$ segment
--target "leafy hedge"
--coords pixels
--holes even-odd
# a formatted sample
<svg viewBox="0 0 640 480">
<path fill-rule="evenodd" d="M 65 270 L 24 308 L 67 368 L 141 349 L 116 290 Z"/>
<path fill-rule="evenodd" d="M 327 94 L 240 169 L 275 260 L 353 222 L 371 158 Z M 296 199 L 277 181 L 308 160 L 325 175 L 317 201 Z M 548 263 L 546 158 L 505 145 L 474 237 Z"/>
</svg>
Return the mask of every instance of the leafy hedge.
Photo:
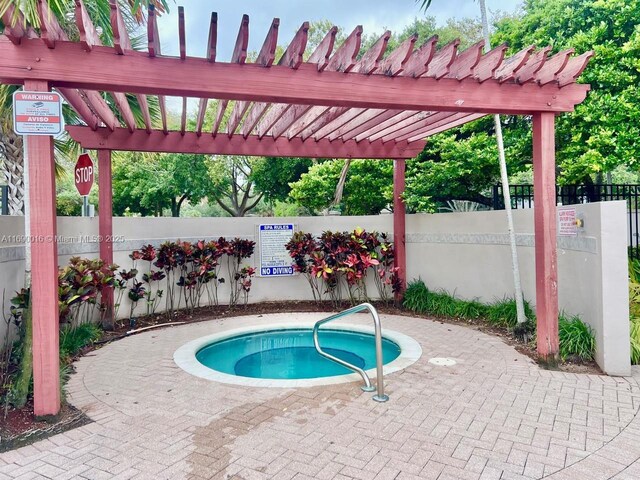
<svg viewBox="0 0 640 480">
<path fill-rule="evenodd" d="M 415 280 L 409 283 L 404 296 L 403 306 L 412 311 L 423 314 L 467 320 L 474 320 L 481 319 L 494 326 L 512 330 L 516 335 L 528 337 L 528 332 L 535 334 L 535 313 L 529 303 L 525 301 L 525 313 L 529 321 L 522 325 L 517 324 L 516 301 L 512 298 L 504 298 L 487 305 L 476 300 L 465 300 L 457 298 L 444 290 L 434 291 L 429 290 L 422 280 Z M 561 314 L 559 318 L 559 332 L 560 354 L 563 359 L 574 357 L 584 361 L 593 359 L 595 352 L 595 337 L 592 328 L 583 322 L 576 316 L 568 318 Z"/>
</svg>

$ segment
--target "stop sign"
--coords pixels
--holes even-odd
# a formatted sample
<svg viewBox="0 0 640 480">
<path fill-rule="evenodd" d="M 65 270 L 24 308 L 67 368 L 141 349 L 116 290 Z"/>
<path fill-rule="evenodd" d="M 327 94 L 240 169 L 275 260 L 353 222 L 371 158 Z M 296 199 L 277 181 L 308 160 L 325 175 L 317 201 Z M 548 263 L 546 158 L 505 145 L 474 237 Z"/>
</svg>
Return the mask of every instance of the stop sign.
<svg viewBox="0 0 640 480">
<path fill-rule="evenodd" d="M 89 195 L 91 189 L 94 181 L 94 165 L 91 157 L 87 154 L 81 154 L 79 157 L 74 169 L 74 179 L 76 187 L 80 195 L 85 196 Z"/>
</svg>

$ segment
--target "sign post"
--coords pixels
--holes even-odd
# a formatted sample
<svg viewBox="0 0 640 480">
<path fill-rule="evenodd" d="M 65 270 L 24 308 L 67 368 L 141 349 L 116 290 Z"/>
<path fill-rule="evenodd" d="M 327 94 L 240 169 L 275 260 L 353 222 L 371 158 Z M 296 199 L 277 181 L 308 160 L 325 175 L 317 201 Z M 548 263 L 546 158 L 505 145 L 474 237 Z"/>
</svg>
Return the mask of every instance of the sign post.
<svg viewBox="0 0 640 480">
<path fill-rule="evenodd" d="M 258 270 L 259 276 L 263 277 L 286 276 L 290 276 L 294 275 L 294 271 L 291 258 L 285 246 L 291 239 L 294 232 L 294 224 L 261 224 L 259 227 L 259 240 L 260 264 Z"/>
<path fill-rule="evenodd" d="M 74 179 L 75 185 L 80 195 L 83 196 L 83 207 L 82 216 L 89 216 L 88 196 L 91 190 L 94 180 L 94 165 L 92 159 L 88 154 L 85 153 L 80 155 L 74 169 Z"/>
<path fill-rule="evenodd" d="M 60 134 L 63 128 L 62 107 L 62 98 L 58 93 L 52 92 L 40 92 L 16 91 L 13 96 L 13 121 L 15 133 L 19 135 L 43 135 L 54 136 Z"/>
</svg>

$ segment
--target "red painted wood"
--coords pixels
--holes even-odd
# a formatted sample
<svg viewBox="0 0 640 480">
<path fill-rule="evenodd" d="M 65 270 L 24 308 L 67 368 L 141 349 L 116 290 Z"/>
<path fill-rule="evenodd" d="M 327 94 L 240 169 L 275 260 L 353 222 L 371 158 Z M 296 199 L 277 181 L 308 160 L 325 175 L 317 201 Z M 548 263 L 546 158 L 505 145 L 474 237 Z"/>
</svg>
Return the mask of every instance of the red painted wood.
<svg viewBox="0 0 640 480">
<path fill-rule="evenodd" d="M 95 131 L 100 123 L 98 118 L 89 107 L 80 94 L 77 89 L 61 88 L 63 87 L 57 89 L 63 96 L 69 105 L 71 105 L 85 123 Z"/>
<path fill-rule="evenodd" d="M 533 118 L 533 147 L 535 244 L 536 286 L 537 350 L 542 359 L 549 362 L 557 362 L 559 348 L 558 331 L 558 312 L 557 241 L 555 171 L 555 146 L 554 113 L 534 113 Z"/>
<path fill-rule="evenodd" d="M 161 54 L 161 46 L 159 37 L 157 21 L 157 17 L 155 11 L 155 7 L 153 3 L 149 2 L 147 20 L 148 56 L 152 58 L 157 56 Z"/>
<path fill-rule="evenodd" d="M 186 37 L 185 24 L 184 7 L 180 6 L 178 8 L 178 25 L 179 47 L 179 51 L 180 59 L 182 60 L 186 59 Z"/>
<path fill-rule="evenodd" d="M 371 74 L 377 70 L 386 50 L 389 40 L 391 36 L 391 32 L 387 30 L 383 34 L 367 51 L 357 63 L 353 69 L 354 73 Z"/>
<path fill-rule="evenodd" d="M 275 52 L 277 45 L 278 31 L 280 19 L 276 18 L 275 17 L 268 32 L 260 52 L 255 63 L 265 67 L 269 67 L 272 65 L 275 58 Z M 251 102 L 247 101 L 236 101 L 234 104 L 227 127 L 227 135 L 233 135 L 245 114 Z"/>
<path fill-rule="evenodd" d="M 244 138 L 247 138 L 261 120 L 266 112 L 268 108 L 271 104 L 264 102 L 255 102 L 251 104 L 249 112 L 243 124 L 241 131 Z"/>
<path fill-rule="evenodd" d="M 206 57 L 209 62 L 214 63 L 216 58 L 217 40 L 217 12 L 212 12 L 211 16 L 210 25 L 207 44 L 207 50 Z"/>
<path fill-rule="evenodd" d="M 125 93 L 119 92 L 111 92 L 111 94 L 117 107 L 120 112 L 125 123 L 130 132 L 133 132 L 136 128 L 135 118 L 132 111 Z"/>
<path fill-rule="evenodd" d="M 97 92 L 92 90 L 86 90 L 84 93 L 86 102 L 98 115 L 104 123 L 106 127 L 112 130 L 119 127 L 120 123 L 117 118 L 101 95 Z"/>
<path fill-rule="evenodd" d="M 424 141 L 426 137 L 431 136 L 436 134 L 481 118 L 485 116 L 485 114 L 456 113 L 452 115 L 450 120 L 441 122 L 437 125 L 430 126 L 420 132 L 414 132 L 409 140 L 405 140 L 407 136 L 398 137 L 391 139 L 395 142 L 400 141 L 411 141 L 413 142 Z"/>
<path fill-rule="evenodd" d="M 362 26 L 358 25 L 331 57 L 326 68 L 330 71 L 349 72 L 355 65 L 357 61 L 357 57 L 361 46 Z"/>
<path fill-rule="evenodd" d="M 108 265 L 113 264 L 113 224 L 112 201 L 112 181 L 111 158 L 111 151 L 110 150 L 98 150 L 98 172 L 99 202 L 98 206 L 99 214 L 99 248 L 100 258 Z M 106 326 L 112 326 L 114 321 L 114 293 L 112 287 L 108 287 L 102 291 L 102 301 L 105 305 L 104 322 Z"/>
<path fill-rule="evenodd" d="M 438 79 L 445 77 L 448 73 L 451 65 L 456 57 L 457 49 L 460 41 L 456 39 L 443 47 L 435 53 L 428 65 L 428 71 L 422 76 Z"/>
<path fill-rule="evenodd" d="M 55 42 L 59 40 L 64 41 L 68 40 L 68 36 L 60 26 L 53 12 L 49 9 L 48 2 L 44 0 L 38 0 L 37 6 L 40 23 L 41 38 L 49 48 L 55 48 Z"/>
<path fill-rule="evenodd" d="M 181 121 L 181 125 L 180 130 L 183 136 L 186 131 L 187 117 L 187 98 L 183 96 L 182 101 L 182 108 Z"/>
<path fill-rule="evenodd" d="M 76 23 L 80 36 L 80 43 L 86 52 L 90 52 L 95 45 L 101 45 L 99 36 L 83 3 L 82 0 L 75 0 L 75 17 Z"/>
<path fill-rule="evenodd" d="M 143 121 L 145 125 L 145 129 L 149 134 L 153 128 L 152 122 L 149 109 L 148 100 L 146 95 L 137 94 L 136 97 L 140 106 L 143 118 Z"/>
<path fill-rule="evenodd" d="M 413 53 L 404 66 L 403 72 L 403 76 L 419 78 L 428 71 L 428 67 L 435 53 L 438 36 L 434 35 L 425 42 L 420 48 L 413 52 Z"/>
<path fill-rule="evenodd" d="M 529 46 L 510 57 L 506 58 L 495 72 L 494 77 L 501 83 L 514 79 L 516 74 L 526 63 L 535 47 L 533 46 Z"/>
<path fill-rule="evenodd" d="M 116 56 L 112 48 L 96 47 L 88 55 L 71 42 L 58 42 L 54 50 L 49 49 L 40 40 L 23 40 L 19 49 L 0 36 L 0 77 L 6 82 L 21 84 L 26 79 L 57 79 L 54 85 L 87 89 L 104 89 L 137 93 L 247 100 L 284 103 L 413 110 L 456 111 L 514 114 L 529 114 L 533 111 L 572 111 L 574 105 L 583 100 L 589 87 L 581 84 L 568 85 L 561 89 L 555 85 L 546 85 L 505 83 L 501 85 L 493 81 L 479 84 L 472 78 L 461 81 L 450 79 L 388 77 L 381 75 L 355 76 L 326 70 L 319 75 L 315 66 L 303 64 L 297 71 L 275 65 L 267 69 L 258 66 L 216 63 L 214 68 L 204 59 L 188 58 L 184 61 L 168 57 L 149 58 L 146 54 L 134 52 L 130 55 Z M 41 58 L 41 62 L 32 62 L 35 57 Z"/>
<path fill-rule="evenodd" d="M 261 139 L 253 134 L 245 139 L 237 134 L 230 138 L 226 135 L 211 136 L 207 135 L 199 136 L 194 132 L 186 132 L 184 136 L 179 132 L 170 132 L 166 135 L 159 131 L 153 131 L 150 135 L 140 129 L 130 134 L 126 128 L 121 128 L 111 133 L 103 127 L 94 132 L 87 127 L 75 126 L 67 126 L 66 128 L 72 138 L 88 149 L 98 149 L 176 153 L 216 154 L 286 157 L 332 158 L 412 158 L 424 148 L 425 141 L 412 144 L 402 142 L 383 145 L 380 141 L 371 143 L 350 141 L 344 142 L 331 142 L 324 140 L 317 142 L 311 139 L 305 142 L 298 138 L 290 140 L 284 137 L 276 139 L 267 136 Z"/>
<path fill-rule="evenodd" d="M 474 78 L 481 83 L 494 77 L 495 72 L 502 63 L 507 49 L 507 44 L 503 44 L 486 53 L 481 57 L 474 70 Z"/>
<path fill-rule="evenodd" d="M 275 57 L 275 51 L 277 46 L 278 32 L 280 22 L 279 18 L 274 18 L 266 36 L 265 40 L 256 60 L 255 64 L 259 64 L 265 67 L 269 67 L 273 64 Z"/>
<path fill-rule="evenodd" d="M 558 85 L 561 87 L 574 83 L 586 67 L 591 57 L 594 55 L 594 51 L 588 51 L 578 56 L 570 58 L 566 65 L 558 75 Z"/>
<path fill-rule="evenodd" d="M 270 109 L 268 111 L 263 117 L 259 124 L 256 128 L 256 135 L 260 138 L 262 138 L 269 133 L 273 126 L 286 114 L 288 110 L 292 108 L 295 105 L 287 104 L 272 104 Z"/>
<path fill-rule="evenodd" d="M 406 288 L 407 283 L 406 260 L 406 209 L 404 201 L 402 197 L 405 189 L 405 177 L 406 163 L 404 158 L 399 158 L 394 160 L 393 189 L 393 225 L 395 254 L 394 259 L 394 267 L 398 268 L 398 275 L 401 281 L 402 286 L 402 290 L 396 298 L 400 299 Z"/>
<path fill-rule="evenodd" d="M 26 136 L 30 177 L 29 181 L 30 215 L 30 234 L 32 241 L 29 245 L 32 263 L 31 296 L 33 331 L 33 360 L 34 412 L 36 416 L 56 415 L 60 408 L 58 295 L 58 261 L 57 244 L 55 172 L 53 137 L 48 136 Z M 45 82 L 37 82 L 27 81 L 24 87 L 29 91 L 49 91 L 49 85 Z"/>
<path fill-rule="evenodd" d="M 233 63 L 244 64 L 246 60 L 247 56 L 248 41 L 249 31 L 249 16 L 245 14 L 242 19 L 231 60 Z"/>
<path fill-rule="evenodd" d="M 404 119 L 414 117 L 416 120 L 413 124 L 405 125 L 402 129 L 402 131 L 393 131 L 393 138 L 409 137 L 422 130 L 435 124 L 439 124 L 444 121 L 445 122 L 452 118 L 454 114 L 450 112 L 419 112 L 421 116 L 418 120 L 418 112 L 402 112 L 398 115 L 402 115 Z"/>
<path fill-rule="evenodd" d="M 293 69 L 297 69 L 303 61 L 303 57 L 306 47 L 308 39 L 309 22 L 303 22 L 303 23 L 297 32 L 278 62 L 278 65 L 287 66 Z"/>
<path fill-rule="evenodd" d="M 413 34 L 394 50 L 383 60 L 381 62 L 378 69 L 374 73 L 387 75 L 388 76 L 395 76 L 401 73 L 409 60 L 413 51 L 414 45 L 417 40 L 418 36 L 417 34 Z"/>
<path fill-rule="evenodd" d="M 317 140 L 324 138 L 334 139 L 343 136 L 345 132 L 352 129 L 354 125 L 358 125 L 362 122 L 365 115 L 372 115 L 376 116 L 386 110 L 374 109 L 351 108 L 345 107 L 334 107 L 328 111 L 328 115 L 321 118 L 323 126 L 318 130 L 313 137 Z M 303 139 L 308 138 L 304 134 Z"/>
<path fill-rule="evenodd" d="M 3 35 L 7 37 L 13 44 L 18 45 L 21 43 L 22 38 L 34 38 L 38 37 L 31 27 L 25 27 L 26 23 L 21 12 L 15 13 L 15 5 L 9 4 L 4 11 L 2 18 L 2 22 L 4 26 Z M 13 21 L 15 15 L 17 19 L 15 23 Z"/>
<path fill-rule="evenodd" d="M 367 139 L 370 141 L 374 141 L 381 138 L 386 142 L 405 132 L 415 130 L 416 125 L 421 123 L 424 120 L 432 116 L 433 112 L 410 112 L 405 112 L 392 120 L 390 125 L 386 122 L 387 126 L 374 133 L 369 134 L 366 132 L 357 138 L 356 139 L 357 141 Z"/>
<path fill-rule="evenodd" d="M 338 31 L 337 27 L 333 26 L 327 33 L 323 39 L 318 45 L 315 51 L 311 55 L 308 60 L 308 63 L 317 64 L 317 70 L 320 72 L 324 71 L 328 64 L 330 56 L 333 51 L 336 36 Z"/>
<path fill-rule="evenodd" d="M 458 80 L 462 80 L 473 75 L 473 72 L 481 57 L 485 41 L 483 39 L 457 55 L 450 67 L 447 76 L 449 78 L 454 78 Z"/>
<path fill-rule="evenodd" d="M 160 110 L 162 126 L 162 131 L 166 134 L 168 131 L 167 118 L 166 105 L 166 101 L 164 96 L 162 95 L 158 95 L 159 108 Z"/>
<path fill-rule="evenodd" d="M 329 123 L 316 134 L 315 139 L 327 137 L 330 139 L 335 139 L 341 137 L 348 137 L 352 138 L 365 131 L 370 129 L 402 112 L 398 110 L 370 109 L 348 109 L 351 115 L 361 111 L 360 114 L 347 121 L 342 123 L 343 118 L 349 116 L 346 114 L 338 120 Z"/>
<path fill-rule="evenodd" d="M 122 55 L 125 54 L 125 50 L 130 50 L 132 49 L 125 22 L 119 9 L 118 1 L 114 0 L 109 0 L 111 12 L 110 18 L 114 40 L 114 48 L 118 54 Z"/>
<path fill-rule="evenodd" d="M 312 107 L 308 105 L 293 105 L 280 119 L 276 125 L 271 130 L 271 135 L 275 138 L 282 136 L 286 131 L 288 139 L 293 137 L 288 131 L 294 122 L 298 120 L 306 114 Z"/>
<path fill-rule="evenodd" d="M 521 84 L 529 82 L 534 80 L 537 72 L 543 67 L 547 59 L 547 55 L 551 47 L 545 47 L 540 49 L 531 55 L 524 66 L 519 70 L 515 77 L 516 82 Z"/>
<path fill-rule="evenodd" d="M 548 59 L 540 70 L 536 73 L 535 80 L 538 85 L 543 86 L 556 81 L 558 75 L 565 67 L 569 60 L 570 55 L 574 53 L 574 49 L 571 48 L 560 52 Z"/>
</svg>

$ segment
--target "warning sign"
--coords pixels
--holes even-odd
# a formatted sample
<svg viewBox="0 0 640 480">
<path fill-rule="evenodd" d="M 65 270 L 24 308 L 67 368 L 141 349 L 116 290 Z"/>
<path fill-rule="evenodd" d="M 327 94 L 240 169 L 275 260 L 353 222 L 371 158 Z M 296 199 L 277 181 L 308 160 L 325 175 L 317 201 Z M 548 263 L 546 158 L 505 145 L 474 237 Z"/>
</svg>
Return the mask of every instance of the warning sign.
<svg viewBox="0 0 640 480">
<path fill-rule="evenodd" d="M 50 92 L 36 92 L 16 91 L 13 97 L 13 109 L 14 131 L 20 135 L 56 135 L 62 132 L 63 125 L 62 112 L 62 101 L 61 97 L 58 93 Z"/>
<path fill-rule="evenodd" d="M 558 234 L 564 236 L 577 236 L 577 223 L 576 208 L 566 208 L 564 209 L 558 209 Z"/>
<path fill-rule="evenodd" d="M 289 276 L 294 275 L 292 260 L 285 246 L 291 239 L 294 232 L 294 224 L 261 224 L 259 227 L 259 242 L 260 256 L 259 275 L 264 277 L 273 276 Z"/>
</svg>

